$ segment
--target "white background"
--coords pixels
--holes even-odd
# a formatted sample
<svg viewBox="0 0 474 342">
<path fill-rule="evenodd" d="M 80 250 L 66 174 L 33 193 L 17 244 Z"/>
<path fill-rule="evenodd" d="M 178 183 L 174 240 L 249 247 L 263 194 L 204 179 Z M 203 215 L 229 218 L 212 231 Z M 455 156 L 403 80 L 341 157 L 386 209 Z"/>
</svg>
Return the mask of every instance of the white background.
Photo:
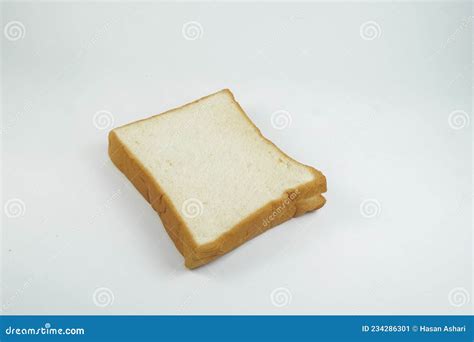
<svg viewBox="0 0 474 342">
<path fill-rule="evenodd" d="M 469 2 L 339 3 L 106 3 L 8 3 L 2 3 L 2 270 L 1 275 L 3 312 L 9 314 L 470 314 L 472 306 L 472 167 L 472 111 L 471 6 Z M 294 219 L 262 235 L 207 266 L 190 272 L 164 230 L 156 213 L 107 158 L 107 134 L 111 128 L 176 107 L 223 88 L 229 88 L 263 133 L 292 157 L 321 170 L 328 178 L 327 206 L 316 212 Z M 272 126 L 271 114 L 280 110 L 288 111 L 292 123 L 279 131 Z M 198 21 L 197 40 L 192 31 L 183 33 L 183 24 Z M 6 25 L 19 20 L 20 40 Z M 375 199 L 375 213 L 360 206 L 368 199 Z M 374 31 L 364 31 L 364 23 L 371 21 Z M 93 120 L 98 111 L 102 119 Z"/>
</svg>

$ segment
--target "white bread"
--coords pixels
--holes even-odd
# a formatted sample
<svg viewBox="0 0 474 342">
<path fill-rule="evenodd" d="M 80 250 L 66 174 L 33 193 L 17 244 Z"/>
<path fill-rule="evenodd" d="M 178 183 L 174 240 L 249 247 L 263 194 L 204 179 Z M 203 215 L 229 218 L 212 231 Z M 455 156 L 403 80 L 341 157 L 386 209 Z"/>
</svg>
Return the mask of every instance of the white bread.
<svg viewBox="0 0 474 342">
<path fill-rule="evenodd" d="M 167 112 L 114 129 L 109 133 L 109 155 L 116 166 L 124 173 L 158 213 L 169 235 L 185 259 L 185 265 L 191 269 L 205 264 L 268 229 L 295 216 L 317 209 L 324 205 L 326 199 L 320 194 L 326 191 L 326 181 L 322 173 L 311 167 L 303 165 L 290 158 L 264 137 L 245 114 L 228 89 L 221 91 Z"/>
</svg>

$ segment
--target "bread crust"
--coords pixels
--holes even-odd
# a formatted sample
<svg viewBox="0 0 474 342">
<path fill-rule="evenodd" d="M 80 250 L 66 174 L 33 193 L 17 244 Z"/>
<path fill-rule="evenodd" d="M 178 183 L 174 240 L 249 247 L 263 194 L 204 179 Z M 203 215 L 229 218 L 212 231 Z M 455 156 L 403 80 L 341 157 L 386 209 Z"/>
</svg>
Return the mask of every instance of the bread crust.
<svg viewBox="0 0 474 342">
<path fill-rule="evenodd" d="M 274 144 L 263 136 L 260 131 L 248 117 L 228 89 L 224 89 L 232 98 L 247 121 L 253 126 L 264 141 L 272 145 L 281 153 L 294 162 L 307 168 L 314 176 L 313 180 L 293 189 L 287 189 L 278 200 L 269 203 L 244 219 L 238 224 L 214 241 L 201 245 L 197 243 L 182 217 L 160 185 L 156 181 L 149 172 L 120 139 L 114 129 L 109 134 L 109 143 L 108 152 L 112 161 L 117 167 L 132 183 L 159 215 L 168 234 L 179 251 L 185 259 L 185 266 L 191 269 L 201 266 L 234 249 L 247 241 L 269 229 L 294 217 L 320 208 L 327 202 L 322 195 L 327 189 L 325 176 L 319 171 L 312 167 L 302 164 L 288 156 Z M 178 108 L 200 101 L 207 96 Z M 170 114 L 174 109 L 158 115 Z"/>
</svg>

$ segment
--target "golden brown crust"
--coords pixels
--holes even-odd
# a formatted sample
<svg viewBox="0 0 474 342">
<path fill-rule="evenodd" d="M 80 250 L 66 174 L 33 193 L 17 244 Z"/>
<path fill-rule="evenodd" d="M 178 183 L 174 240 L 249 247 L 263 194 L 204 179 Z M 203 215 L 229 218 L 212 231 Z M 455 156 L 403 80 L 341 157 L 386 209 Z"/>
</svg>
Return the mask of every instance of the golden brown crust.
<svg viewBox="0 0 474 342">
<path fill-rule="evenodd" d="M 113 129 L 109 134 L 109 155 L 114 164 L 123 172 L 150 204 L 159 215 L 166 230 L 177 248 L 184 257 L 186 267 L 191 268 L 199 267 L 232 250 L 254 237 L 275 226 L 293 217 L 301 215 L 306 212 L 318 209 L 325 204 L 325 198 L 320 194 L 326 192 L 326 179 L 320 171 L 305 165 L 314 175 L 313 180 L 295 189 L 288 189 L 281 198 L 268 204 L 264 207 L 244 219 L 237 225 L 214 241 L 201 245 L 197 244 L 181 216 L 170 200 L 148 170 L 141 164 L 121 141 Z M 244 116 L 266 142 L 272 145 L 288 158 L 299 164 L 304 165 L 289 157 L 269 140 L 265 138 L 245 113 L 228 89 L 223 89 L 230 94 Z M 159 115 L 171 112 L 171 110 Z M 201 101 L 203 98 L 193 102 Z"/>
</svg>

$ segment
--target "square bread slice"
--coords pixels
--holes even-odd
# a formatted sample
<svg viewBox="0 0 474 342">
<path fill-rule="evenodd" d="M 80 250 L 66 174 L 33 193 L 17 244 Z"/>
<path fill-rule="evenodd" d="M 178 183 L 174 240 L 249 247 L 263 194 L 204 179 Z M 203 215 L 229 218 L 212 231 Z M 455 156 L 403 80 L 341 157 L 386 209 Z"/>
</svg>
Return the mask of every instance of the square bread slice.
<svg viewBox="0 0 474 342">
<path fill-rule="evenodd" d="M 182 255 L 188 268 L 194 268 L 207 263 L 263 232 L 293 217 L 323 207 L 325 200 L 321 193 L 326 192 L 326 179 L 322 173 L 311 167 L 302 164 L 290 158 L 264 137 L 247 116 L 227 88 L 218 92 L 167 112 L 114 129 L 109 133 L 109 155 L 113 162 L 135 186 L 159 215 L 167 232 Z"/>
</svg>

